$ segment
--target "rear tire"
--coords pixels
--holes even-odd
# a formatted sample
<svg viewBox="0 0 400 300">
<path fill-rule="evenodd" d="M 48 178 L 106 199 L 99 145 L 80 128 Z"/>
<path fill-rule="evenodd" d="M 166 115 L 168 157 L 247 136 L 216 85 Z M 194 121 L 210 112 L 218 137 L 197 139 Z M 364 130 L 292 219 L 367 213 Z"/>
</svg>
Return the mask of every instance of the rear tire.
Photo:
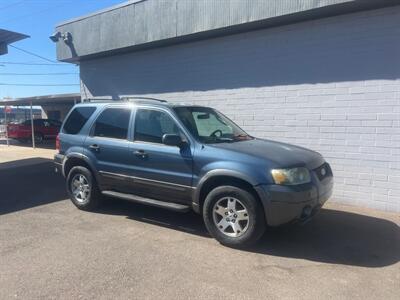
<svg viewBox="0 0 400 300">
<path fill-rule="evenodd" d="M 222 244 L 231 247 L 240 248 L 249 246 L 255 243 L 263 234 L 266 227 L 265 218 L 262 205 L 254 195 L 246 190 L 232 186 L 221 186 L 212 190 L 206 197 L 203 208 L 203 216 L 205 224 L 210 234 Z"/>
<path fill-rule="evenodd" d="M 102 196 L 95 180 L 90 170 L 82 166 L 77 166 L 72 168 L 68 174 L 66 182 L 66 187 L 71 200 L 76 207 L 82 210 L 89 211 L 93 211 L 101 204 Z"/>
<path fill-rule="evenodd" d="M 44 139 L 44 136 L 40 133 L 35 133 L 34 137 L 35 141 L 36 144 L 40 144 L 43 143 Z"/>
</svg>

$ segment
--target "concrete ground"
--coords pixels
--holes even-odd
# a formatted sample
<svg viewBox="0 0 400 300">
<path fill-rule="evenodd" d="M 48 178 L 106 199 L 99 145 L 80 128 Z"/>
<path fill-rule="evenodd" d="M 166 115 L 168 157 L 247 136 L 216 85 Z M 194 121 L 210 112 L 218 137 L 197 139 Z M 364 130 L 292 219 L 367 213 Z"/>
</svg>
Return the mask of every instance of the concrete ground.
<svg viewBox="0 0 400 300">
<path fill-rule="evenodd" d="M 53 159 L 54 154 L 56 153 L 55 146 L 55 141 L 53 140 L 44 141 L 43 143 L 38 145 L 34 150 L 31 144 L 26 144 L 18 142 L 19 141 L 10 140 L 10 146 L 7 146 L 5 139 L 0 139 L 0 169 L 6 169 L 11 167 L 24 166 L 35 164 L 44 159 Z"/>
<path fill-rule="evenodd" d="M 74 299 L 79 298 L 120 299 L 311 299 L 341 298 L 364 299 L 400 299 L 400 215 L 332 204 L 328 204 L 315 219 L 304 225 L 287 227 L 267 231 L 260 244 L 246 251 L 236 250 L 222 246 L 208 235 L 200 216 L 193 213 L 182 214 L 111 199 L 96 213 L 78 211 L 67 198 L 62 178 L 54 174 L 51 160 L 33 153 L 39 160 L 27 166 L 5 162 L 6 167 L 0 168 L 0 299 Z M 0 145 L 0 159 L 4 160 L 9 150 Z"/>
</svg>

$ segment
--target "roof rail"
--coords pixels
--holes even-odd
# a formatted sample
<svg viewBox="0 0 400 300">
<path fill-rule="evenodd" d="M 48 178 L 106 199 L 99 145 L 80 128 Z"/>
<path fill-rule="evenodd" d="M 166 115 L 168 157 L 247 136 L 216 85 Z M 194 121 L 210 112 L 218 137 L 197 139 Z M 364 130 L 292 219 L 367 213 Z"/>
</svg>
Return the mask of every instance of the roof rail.
<svg viewBox="0 0 400 300">
<path fill-rule="evenodd" d="M 167 101 L 163 99 L 154 98 L 150 97 L 144 97 L 137 96 L 133 97 L 122 97 L 121 100 L 129 101 L 132 100 L 151 100 L 160 102 L 164 103 L 167 103 Z"/>
<path fill-rule="evenodd" d="M 96 98 L 90 99 L 92 98 L 83 99 L 82 103 L 83 102 L 111 102 L 116 101 L 114 102 L 123 101 L 133 101 L 148 100 L 160 102 L 165 103 L 167 103 L 167 101 L 162 99 L 147 97 L 122 97 L 119 99 L 101 98 Z"/>
<path fill-rule="evenodd" d="M 88 98 L 86 99 L 82 99 L 82 103 L 89 102 L 107 102 L 116 101 L 116 100 L 104 98 L 96 98 L 92 99 Z"/>
</svg>

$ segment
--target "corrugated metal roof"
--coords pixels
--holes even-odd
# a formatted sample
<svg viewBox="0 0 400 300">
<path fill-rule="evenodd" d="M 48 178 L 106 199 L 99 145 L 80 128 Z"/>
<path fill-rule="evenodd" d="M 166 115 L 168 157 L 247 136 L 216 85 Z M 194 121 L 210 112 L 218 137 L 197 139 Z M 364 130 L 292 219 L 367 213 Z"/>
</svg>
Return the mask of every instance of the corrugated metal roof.
<svg viewBox="0 0 400 300">
<path fill-rule="evenodd" d="M 399 5 L 399 0 L 304 0 L 300 1 L 288 0 L 182 0 L 132 0 L 82 17 L 67 21 L 57 26 L 56 30 L 62 34 L 68 33 L 72 39 L 67 43 L 61 38 L 57 43 L 57 60 L 71 62 L 130 51 L 139 50 L 225 35 L 241 32 L 276 26 L 359 11 L 384 7 L 390 5 Z"/>
</svg>

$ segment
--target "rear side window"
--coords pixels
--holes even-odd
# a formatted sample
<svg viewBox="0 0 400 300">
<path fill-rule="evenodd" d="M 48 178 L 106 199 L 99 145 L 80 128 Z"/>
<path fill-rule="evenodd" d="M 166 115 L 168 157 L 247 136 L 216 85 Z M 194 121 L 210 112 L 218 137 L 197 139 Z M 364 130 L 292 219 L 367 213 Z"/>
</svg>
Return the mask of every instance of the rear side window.
<svg viewBox="0 0 400 300">
<path fill-rule="evenodd" d="M 94 107 L 76 107 L 71 113 L 65 123 L 63 127 L 63 132 L 67 134 L 77 134 L 82 128 L 94 112 L 96 108 Z"/>
<path fill-rule="evenodd" d="M 47 120 L 51 126 L 59 127 L 61 126 L 61 122 L 56 120 Z"/>
<path fill-rule="evenodd" d="M 103 111 L 99 116 L 96 121 L 94 127 L 93 136 L 112 138 L 119 139 L 127 139 L 128 128 L 130 119 L 131 109 L 125 108 L 108 108 Z"/>
<path fill-rule="evenodd" d="M 40 119 L 34 119 L 33 124 L 36 126 L 45 126 L 45 124 L 44 120 Z"/>
</svg>

